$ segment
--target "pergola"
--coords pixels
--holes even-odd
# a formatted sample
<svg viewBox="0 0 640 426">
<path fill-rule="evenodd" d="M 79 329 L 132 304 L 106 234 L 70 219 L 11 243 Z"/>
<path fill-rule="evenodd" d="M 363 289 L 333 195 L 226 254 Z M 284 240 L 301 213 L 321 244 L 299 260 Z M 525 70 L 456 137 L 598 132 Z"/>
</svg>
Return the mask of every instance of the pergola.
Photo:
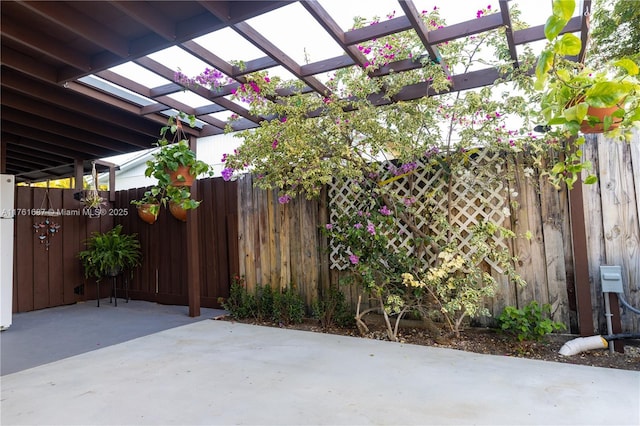
<svg viewBox="0 0 640 426">
<path fill-rule="evenodd" d="M 503 27 L 513 63 L 519 65 L 518 46 L 544 39 L 543 22 L 524 30 L 512 31 L 509 6 L 516 1 L 498 0 L 499 12 L 430 31 L 423 25 L 416 0 L 387 1 L 389 10 L 397 9 L 398 16 L 361 29 L 344 30 L 323 5 L 323 1 L 312 0 L 299 2 L 287 1 L 42 1 L 2 1 L 1 41 L 2 45 L 2 131 L 1 172 L 16 175 L 17 182 L 82 176 L 89 170 L 87 161 L 150 148 L 167 116 L 179 110 L 199 118 L 199 127 L 187 130 L 195 137 L 222 134 L 230 112 L 240 117 L 233 125 L 238 130 L 258 126 L 262 118 L 252 116 L 246 108 L 228 99 L 231 91 L 243 83 L 245 74 L 260 70 L 281 68 L 306 84 L 306 90 L 324 93 L 328 90 L 318 76 L 343 67 L 364 66 L 367 58 L 356 48 L 360 42 L 404 31 L 415 31 L 424 44 L 424 54 L 446 67 L 447 58 L 440 58 L 438 44 Z M 299 63 L 250 24 L 250 19 L 286 8 L 296 8 L 309 15 L 336 44 L 342 52 L 337 56 L 306 64 Z M 214 92 L 202 87 L 187 89 L 205 100 L 195 107 L 172 96 L 186 89 L 173 81 L 178 63 L 162 63 L 152 58 L 152 53 L 173 47 L 230 77 L 233 82 Z M 193 40 L 201 36 L 225 30 L 231 31 L 259 50 L 258 58 L 220 57 L 215 46 Z M 463 74 L 452 73 L 452 91 L 459 91 L 492 84 L 499 76 L 498 69 L 488 68 Z M 124 63 L 135 64 L 166 83 L 157 85 L 147 83 L 148 78 L 131 79 L 112 69 Z M 580 32 L 583 40 L 587 38 L 590 0 L 585 0 L 580 10 L 585 11 L 570 21 L 565 31 Z M 395 100 L 409 100 L 432 94 L 426 83 L 404 88 Z M 391 63 L 373 75 L 410 70 L 420 66 L 419 58 Z M 244 69 L 232 64 L 234 60 L 245 60 Z"/>
<path fill-rule="evenodd" d="M 76 176 L 76 185 L 82 185 L 82 176 L 89 171 L 90 160 L 151 148 L 168 116 L 178 110 L 197 116 L 200 125 L 184 129 L 193 137 L 222 134 L 231 113 L 240 117 L 233 125 L 236 130 L 257 127 L 263 118 L 253 116 L 245 107 L 228 99 L 231 92 L 244 82 L 247 74 L 256 71 L 281 68 L 306 84 L 305 90 L 325 93 L 328 89 L 318 76 L 345 67 L 364 66 L 366 58 L 358 48 L 358 43 L 405 31 L 415 31 L 424 45 L 424 55 L 446 67 L 447 59 L 440 56 L 438 44 L 503 27 L 513 65 L 520 66 L 518 47 L 544 39 L 544 21 L 517 32 L 511 25 L 510 6 L 516 0 L 499 0 L 493 8 L 499 12 L 429 31 L 420 18 L 419 0 L 388 0 L 389 9 L 397 8 L 397 16 L 364 28 L 352 30 L 341 27 L 326 7 L 326 0 L 284 1 L 2 1 L 1 13 L 2 72 L 0 173 L 15 174 L 17 183 Z M 298 62 L 251 24 L 251 20 L 287 8 L 296 8 L 308 15 L 341 50 L 336 56 L 309 63 Z M 201 87 L 186 88 L 174 81 L 174 74 L 179 63 L 167 64 L 152 58 L 153 53 L 172 47 L 222 72 L 233 81 L 214 92 Z M 216 53 L 216 46 L 196 41 L 200 37 L 220 31 L 230 31 L 259 50 L 258 58 L 224 57 Z M 585 241 L 575 241 L 576 282 L 587 287 L 577 290 L 581 314 L 580 324 L 588 328 L 591 312 Z M 500 75 L 496 68 L 488 68 L 461 74 L 451 72 L 452 92 L 492 85 Z M 582 61 L 587 38 L 591 0 L 583 0 L 564 32 L 580 32 L 583 48 L 576 60 Z M 584 216 L 579 187 L 572 194 L 574 236 L 584 238 Z M 134 64 L 165 83 L 150 85 L 146 78 L 133 79 L 116 72 L 113 68 L 123 64 Z M 375 72 L 374 76 L 420 68 L 420 57 L 391 63 Z M 409 100 L 431 95 L 428 83 L 406 86 L 394 100 Z M 205 100 L 195 107 L 173 96 L 186 89 Z M 190 299 L 190 314 L 199 315 L 199 302 Z M 194 241 L 198 232 L 191 224 L 187 233 Z M 244 60 L 244 67 L 235 66 L 233 60 Z M 276 25 L 287 27 L 288 22 L 274 21 Z"/>
</svg>

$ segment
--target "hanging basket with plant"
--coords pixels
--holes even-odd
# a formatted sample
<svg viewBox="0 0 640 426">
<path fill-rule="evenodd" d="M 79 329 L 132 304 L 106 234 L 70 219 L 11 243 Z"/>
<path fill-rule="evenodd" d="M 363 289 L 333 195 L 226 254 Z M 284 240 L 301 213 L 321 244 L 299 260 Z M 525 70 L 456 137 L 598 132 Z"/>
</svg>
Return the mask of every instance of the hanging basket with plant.
<svg viewBox="0 0 640 426">
<path fill-rule="evenodd" d="M 535 73 L 536 77 L 535 86 L 540 92 L 540 117 L 544 124 L 539 127 L 545 130 L 550 139 L 566 142 L 563 153 L 558 158 L 549 173 L 551 183 L 559 188 L 560 183 L 565 183 L 570 190 L 583 171 L 591 169 L 590 161 L 583 161 L 581 147 L 586 141 L 580 134 L 607 133 L 608 137 L 631 140 L 633 128 L 640 124 L 640 84 L 637 78 L 640 68 L 633 59 L 625 57 L 614 60 L 596 69 L 592 69 L 572 59 L 581 54 L 583 47 L 581 39 L 572 33 L 562 33 L 575 12 L 576 0 L 552 0 L 552 14 L 545 23 L 544 32 L 548 42 L 538 58 Z M 584 179 L 585 184 L 594 183 L 598 180 L 593 174 Z"/>
<path fill-rule="evenodd" d="M 147 221 L 147 212 L 157 218 L 161 206 L 170 207 L 170 202 L 185 210 L 193 209 L 199 207 L 200 201 L 191 199 L 191 193 L 190 188 L 197 176 L 203 175 L 213 176 L 213 171 L 210 165 L 198 159 L 194 151 L 190 149 L 189 144 L 183 129 L 181 119 L 187 118 L 185 114 L 180 112 L 174 117 L 169 117 L 167 124 L 160 131 L 161 138 L 157 142 L 158 150 L 152 154 L 153 159 L 146 162 L 145 176 L 157 178 L 157 184 L 147 191 L 141 200 L 134 200 L 130 202 L 138 207 L 139 214 L 145 214 L 143 220 Z M 190 127 L 195 127 L 195 116 L 188 116 Z M 186 220 L 186 213 L 180 215 L 179 220 Z M 169 134 L 173 135 L 171 142 L 166 138 Z"/>
</svg>

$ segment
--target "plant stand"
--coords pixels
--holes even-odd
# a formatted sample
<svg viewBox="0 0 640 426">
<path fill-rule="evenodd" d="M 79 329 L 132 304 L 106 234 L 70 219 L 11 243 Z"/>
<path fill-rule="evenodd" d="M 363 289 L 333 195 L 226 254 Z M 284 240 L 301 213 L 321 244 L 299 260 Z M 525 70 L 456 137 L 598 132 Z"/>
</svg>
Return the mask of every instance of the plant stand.
<svg viewBox="0 0 640 426">
<path fill-rule="evenodd" d="M 115 301 L 114 306 L 117 307 L 117 278 L 115 275 L 113 278 L 112 291 L 110 295 L 110 302 L 108 303 L 112 303 L 112 298 L 116 300 Z M 125 303 L 129 303 L 128 288 L 128 280 L 125 273 L 125 275 L 123 275 L 123 285 L 125 293 Z"/>
</svg>

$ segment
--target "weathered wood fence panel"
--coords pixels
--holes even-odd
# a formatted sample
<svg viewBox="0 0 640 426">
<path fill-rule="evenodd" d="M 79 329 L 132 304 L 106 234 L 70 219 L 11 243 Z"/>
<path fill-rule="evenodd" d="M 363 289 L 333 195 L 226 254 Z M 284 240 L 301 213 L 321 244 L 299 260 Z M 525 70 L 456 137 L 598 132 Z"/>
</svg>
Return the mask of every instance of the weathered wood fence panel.
<svg viewBox="0 0 640 426">
<path fill-rule="evenodd" d="M 318 226 L 326 212 L 320 201 L 311 201 L 300 198 L 281 204 L 275 191 L 265 191 L 253 187 L 253 176 L 244 174 L 238 181 L 238 210 L 240 274 L 246 279 L 248 290 L 253 290 L 257 284 L 270 286 L 277 289 L 283 289 L 291 285 L 299 291 L 308 306 L 318 297 L 322 272 L 320 267 L 323 254 L 320 249 L 322 241 Z"/>
<path fill-rule="evenodd" d="M 492 268 L 492 274 L 498 282 L 497 296 L 487 303 L 495 317 L 508 305 L 522 307 L 532 300 L 551 305 L 554 320 L 563 322 L 571 332 L 577 332 L 577 309 L 568 193 L 565 189 L 558 191 L 543 177 L 526 173 L 516 159 L 515 178 L 509 186 L 509 202 L 517 201 L 510 217 L 504 220 L 504 225 L 514 231 L 519 238 L 510 243 L 510 252 L 518 258 L 516 269 L 529 284 L 521 289 Z M 304 200 L 296 200 L 284 205 L 278 205 L 275 194 L 253 189 L 250 176 L 245 176 L 239 185 L 241 269 L 251 286 L 257 283 L 279 283 L 280 288 L 290 282 L 298 284 L 302 279 L 306 283 L 301 290 L 307 301 L 321 294 L 320 282 L 336 286 L 346 273 L 332 267 L 323 250 L 314 255 L 309 249 L 325 247 L 326 241 L 319 237 L 318 228 L 329 222 L 324 201 L 319 206 Z M 638 195 L 640 178 L 640 142 L 637 136 L 630 144 L 608 140 L 600 136 L 590 136 L 584 148 L 585 158 L 591 160 L 600 180 L 596 185 L 584 185 L 585 230 L 587 238 L 593 308 L 591 313 L 596 331 L 606 332 L 603 302 L 598 267 L 605 264 L 621 264 L 625 272 L 625 298 L 634 306 L 640 306 L 640 238 Z M 638 319 L 623 309 L 622 325 L 623 331 L 638 332 Z M 357 301 L 358 291 L 354 288 L 342 288 L 351 303 Z M 313 277 L 303 274 L 305 270 L 313 271 Z M 262 256 L 270 256 L 271 262 L 265 262 Z M 273 249 L 274 243 L 279 249 L 276 256 Z M 263 271 L 269 264 L 270 272 Z M 503 169 L 510 167 L 506 162 Z"/>
<path fill-rule="evenodd" d="M 628 144 L 602 138 L 588 137 L 588 145 L 597 143 L 597 150 L 599 169 L 599 190 L 594 188 L 592 196 L 597 200 L 597 195 L 600 194 L 601 212 L 601 219 L 594 215 L 592 220 L 587 221 L 587 236 L 591 232 L 593 226 L 595 232 L 602 232 L 604 247 L 594 247 L 600 263 L 595 262 L 590 253 L 590 263 L 595 266 L 604 265 L 621 265 L 623 272 L 624 298 L 633 306 L 640 307 L 640 217 L 638 211 L 639 202 L 637 195 L 640 183 L 637 179 L 640 166 L 637 153 L 640 140 L 636 132 L 636 137 Z M 621 318 L 623 331 L 639 332 L 638 316 L 623 308 Z M 593 268 L 592 287 L 595 291 L 599 306 L 598 310 L 602 312 L 601 302 L 602 298 L 599 270 Z M 601 331 L 605 320 L 601 314 L 597 319 Z M 603 225 L 593 224 L 600 219 Z M 586 212 L 588 216 L 594 212 Z"/>
</svg>

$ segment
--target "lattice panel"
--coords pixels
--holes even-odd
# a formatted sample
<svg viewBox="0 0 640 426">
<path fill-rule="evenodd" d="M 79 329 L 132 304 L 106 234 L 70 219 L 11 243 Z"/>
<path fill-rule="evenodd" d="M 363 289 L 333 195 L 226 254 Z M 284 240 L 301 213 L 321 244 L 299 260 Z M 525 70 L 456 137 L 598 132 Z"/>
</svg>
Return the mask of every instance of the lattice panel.
<svg viewBox="0 0 640 426">
<path fill-rule="evenodd" d="M 502 225 L 509 214 L 508 187 L 501 173 L 504 168 L 504 160 L 499 158 L 499 154 L 481 150 L 478 155 L 471 160 L 465 170 L 452 176 L 452 188 L 450 225 L 455 229 L 460 229 L 460 234 L 455 236 L 459 250 L 467 254 L 473 253 L 474 248 L 471 242 L 473 235 L 470 229 L 473 225 L 489 221 Z M 432 218 L 447 214 L 449 201 L 447 196 L 449 183 L 444 178 L 445 174 L 442 168 L 428 173 L 423 164 L 418 164 L 417 169 L 412 173 L 387 184 L 391 193 L 397 194 L 398 199 L 414 199 L 414 216 L 417 227 L 423 232 L 429 235 L 435 235 L 441 231 Z M 341 214 L 356 215 L 359 210 L 367 210 L 367 206 L 362 205 L 350 182 L 345 183 L 335 182 L 329 187 L 329 197 L 331 206 L 330 221 L 334 223 Z M 412 256 L 414 248 L 409 244 L 410 228 L 404 223 L 397 219 L 398 231 L 390 240 L 391 249 L 403 248 Z M 332 268 L 343 270 L 349 266 L 348 261 L 341 256 L 342 248 L 330 242 L 330 260 Z M 431 265 L 437 254 L 429 246 L 424 260 L 425 266 Z M 496 234 L 493 241 L 500 247 L 507 248 L 502 239 Z M 493 268 L 500 270 L 498 266 L 486 259 Z M 380 171 L 386 170 L 387 164 L 383 163 L 380 167 Z"/>
</svg>

